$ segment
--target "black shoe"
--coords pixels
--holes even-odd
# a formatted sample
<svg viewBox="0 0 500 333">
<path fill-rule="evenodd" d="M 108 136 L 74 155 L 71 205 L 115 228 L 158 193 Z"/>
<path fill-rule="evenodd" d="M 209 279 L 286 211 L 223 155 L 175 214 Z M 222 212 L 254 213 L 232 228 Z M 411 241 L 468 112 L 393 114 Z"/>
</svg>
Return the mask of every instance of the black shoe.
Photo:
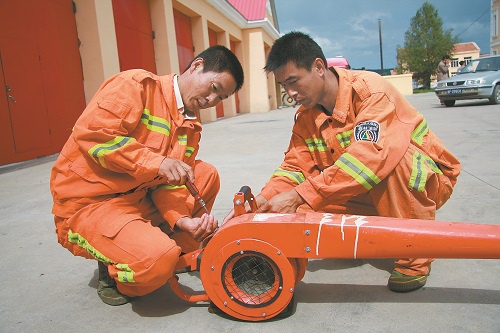
<svg viewBox="0 0 500 333">
<path fill-rule="evenodd" d="M 125 304 L 129 302 L 133 298 L 120 293 L 117 288 L 115 280 L 110 277 L 108 271 L 108 267 L 104 263 L 99 261 L 98 264 L 99 282 L 97 290 L 97 294 L 103 302 L 109 305 L 116 306 Z"/>
<path fill-rule="evenodd" d="M 393 291 L 398 292 L 409 292 L 418 289 L 422 287 L 426 284 L 427 278 L 428 275 L 410 276 L 406 275 L 394 270 L 389 278 L 388 283 L 388 288 Z"/>
</svg>

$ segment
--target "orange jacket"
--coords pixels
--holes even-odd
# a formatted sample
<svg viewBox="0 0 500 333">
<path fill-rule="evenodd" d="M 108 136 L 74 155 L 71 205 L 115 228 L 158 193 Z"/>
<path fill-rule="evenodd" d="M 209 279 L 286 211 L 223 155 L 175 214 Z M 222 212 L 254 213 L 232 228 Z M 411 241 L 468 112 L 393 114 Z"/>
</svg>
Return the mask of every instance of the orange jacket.
<svg viewBox="0 0 500 333">
<path fill-rule="evenodd" d="M 318 210 L 327 204 L 343 204 L 352 197 L 370 190 L 391 173 L 402 159 L 409 145 L 414 145 L 423 150 L 425 156 L 415 156 L 415 163 L 422 161 L 425 166 L 425 171 L 442 172 L 455 184 L 461 165 L 428 127 L 424 118 L 393 86 L 380 76 L 372 72 L 335 69 L 338 75 L 339 87 L 336 103 L 332 116 L 325 114 L 319 105 L 309 109 L 302 107 L 297 111 L 290 143 L 283 162 L 262 190 L 261 194 L 268 199 L 278 193 L 295 188 L 301 196 L 313 209 Z M 424 192 L 425 180 L 417 175 L 408 175 L 409 186 Z"/>
<path fill-rule="evenodd" d="M 201 126 L 198 120 L 185 120 L 176 105 L 173 84 L 174 75 L 160 76 L 141 70 L 129 70 L 121 73 L 109 79 L 102 85 L 77 121 L 71 134 L 52 170 L 50 184 L 54 202 L 52 211 L 54 215 L 67 219 L 85 205 L 133 191 L 154 191 L 157 187 L 164 189 L 164 181 L 158 175 L 159 166 L 166 156 L 182 160 L 193 167 L 199 145 Z M 185 201 L 189 193 L 184 187 L 172 187 L 155 197 L 161 204 L 157 205 L 164 217 L 172 227 L 180 217 L 190 215 Z"/>
</svg>

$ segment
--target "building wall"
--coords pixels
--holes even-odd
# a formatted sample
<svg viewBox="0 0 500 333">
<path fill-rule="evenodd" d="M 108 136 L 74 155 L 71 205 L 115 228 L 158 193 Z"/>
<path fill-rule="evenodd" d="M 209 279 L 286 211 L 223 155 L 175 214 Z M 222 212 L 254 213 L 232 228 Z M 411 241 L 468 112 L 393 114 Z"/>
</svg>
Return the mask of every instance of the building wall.
<svg viewBox="0 0 500 333">
<path fill-rule="evenodd" d="M 490 33 L 490 55 L 500 55 L 500 37 L 499 24 L 500 4 L 500 0 L 491 0 L 491 7 L 490 26 L 491 24 Z"/>
<path fill-rule="evenodd" d="M 152 27 L 154 34 L 154 48 L 157 74 L 162 75 L 180 72 L 177 50 L 173 10 L 177 10 L 190 18 L 195 56 L 210 46 L 208 28 L 217 32 L 217 43 L 231 49 L 231 42 L 235 46 L 236 54 L 243 66 L 245 77 L 245 82 L 238 95 L 240 113 L 267 111 L 278 106 L 279 102 L 276 97 L 276 86 L 274 77 L 269 78 L 263 70 L 266 52 L 279 36 L 271 21 L 267 18 L 258 22 L 247 22 L 224 0 L 205 0 L 201 1 L 185 0 L 149 0 Z M 79 38 L 81 42 L 80 50 L 84 75 L 85 98 L 88 103 L 103 81 L 120 71 L 113 14 L 112 0 L 74 0 L 77 10 L 75 14 Z M 224 116 L 229 117 L 237 114 L 236 99 L 234 95 L 223 102 Z M 216 121 L 217 116 L 215 107 L 200 112 L 202 122 Z"/>
<path fill-rule="evenodd" d="M 464 60 L 466 65 L 467 64 L 472 60 L 476 59 L 480 57 L 480 49 L 478 49 L 474 51 L 460 52 L 454 53 L 450 55 L 451 61 L 451 65 L 449 70 L 451 74 L 451 76 L 456 76 L 458 67 L 460 67 L 459 62 Z"/>
</svg>

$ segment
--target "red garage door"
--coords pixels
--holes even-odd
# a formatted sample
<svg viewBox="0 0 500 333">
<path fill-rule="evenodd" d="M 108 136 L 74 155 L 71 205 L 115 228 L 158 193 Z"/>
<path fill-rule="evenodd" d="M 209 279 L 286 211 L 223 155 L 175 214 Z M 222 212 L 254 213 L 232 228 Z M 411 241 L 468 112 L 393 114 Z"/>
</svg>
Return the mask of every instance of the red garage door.
<svg viewBox="0 0 500 333">
<path fill-rule="evenodd" d="M 190 17 L 174 9 L 174 19 L 176 34 L 177 48 L 179 63 L 179 68 L 181 73 L 183 72 L 194 57 L 194 49 L 192 35 L 191 22 Z"/>
<path fill-rule="evenodd" d="M 148 0 L 112 0 L 117 42 L 117 45 L 121 71 L 137 68 L 145 69 L 156 74 L 156 67 L 151 18 Z"/>
<path fill-rule="evenodd" d="M 0 165 L 23 161 L 59 152 L 68 137 L 75 122 L 85 106 L 82 73 L 75 19 L 71 0 L 24 0 L 22 1 L 0 1 L 0 83 L 3 87 L 4 94 L 0 94 Z"/>
</svg>

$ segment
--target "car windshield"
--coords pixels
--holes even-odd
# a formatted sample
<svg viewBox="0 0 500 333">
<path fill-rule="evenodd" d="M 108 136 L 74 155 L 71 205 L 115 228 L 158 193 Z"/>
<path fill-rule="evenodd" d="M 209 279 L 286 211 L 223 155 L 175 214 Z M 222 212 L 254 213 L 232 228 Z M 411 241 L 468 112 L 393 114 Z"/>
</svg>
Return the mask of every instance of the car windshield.
<svg viewBox="0 0 500 333">
<path fill-rule="evenodd" d="M 472 61 L 468 63 L 464 69 L 462 69 L 461 74 L 467 73 L 471 73 L 485 71 L 496 71 L 500 70 L 500 57 L 496 57 L 492 58 L 488 58 L 478 59 Z"/>
</svg>

